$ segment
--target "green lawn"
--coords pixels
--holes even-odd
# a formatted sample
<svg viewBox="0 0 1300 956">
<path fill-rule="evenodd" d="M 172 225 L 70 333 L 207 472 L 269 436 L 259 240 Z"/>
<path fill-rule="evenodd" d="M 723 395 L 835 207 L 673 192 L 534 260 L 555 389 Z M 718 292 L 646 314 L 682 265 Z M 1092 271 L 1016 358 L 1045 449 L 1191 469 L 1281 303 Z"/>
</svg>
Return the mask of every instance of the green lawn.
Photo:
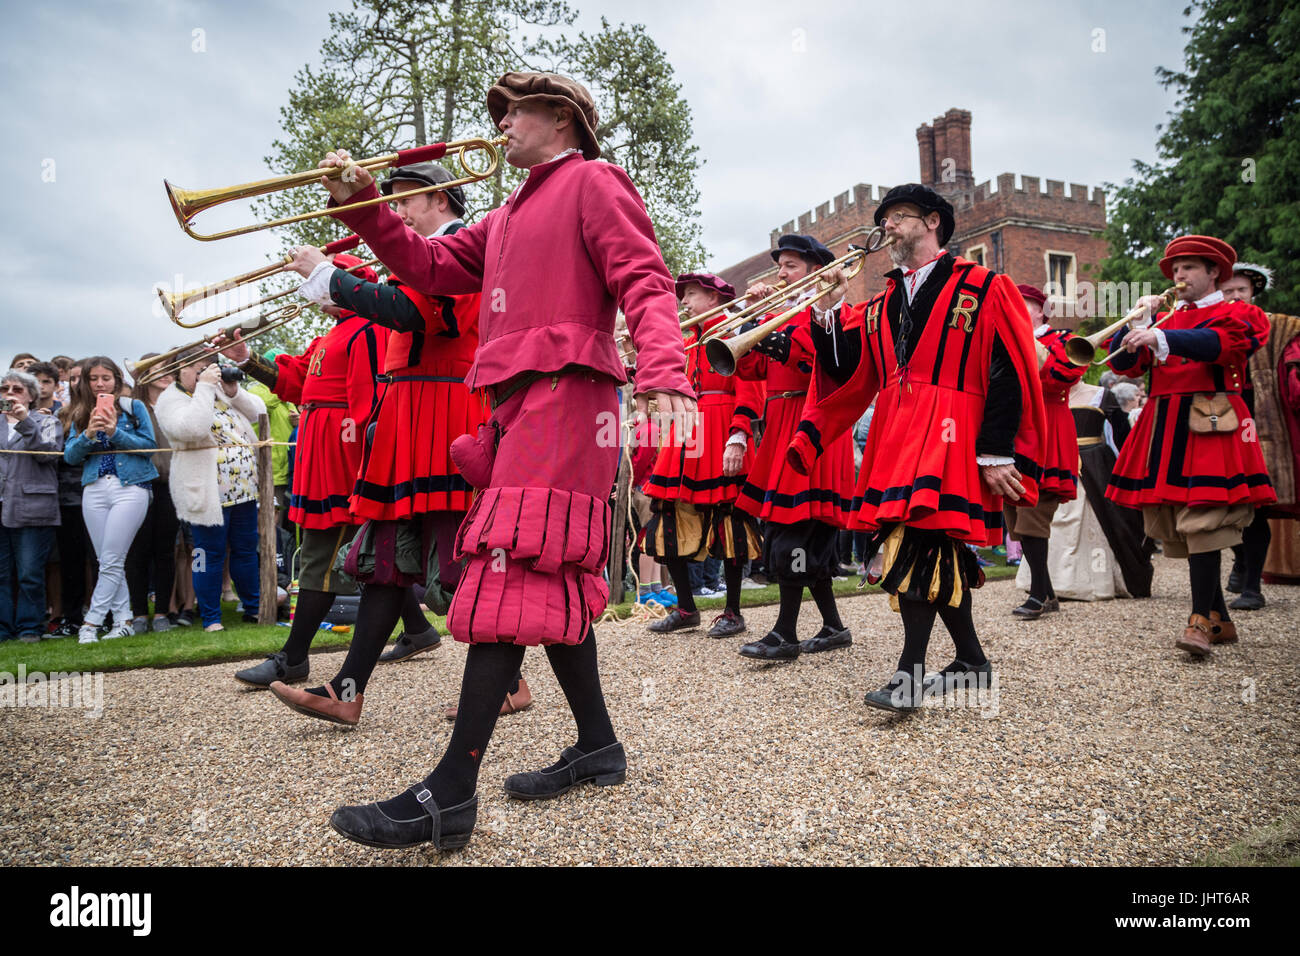
<svg viewBox="0 0 1300 956">
<path fill-rule="evenodd" d="M 1300 811 L 1293 811 L 1273 823 L 1254 831 L 1222 851 L 1210 851 L 1200 865 L 1216 867 L 1265 866 L 1276 867 L 1280 866 L 1293 867 L 1300 866 Z"/>
<path fill-rule="evenodd" d="M 0 643 L 0 672 L 17 674 L 20 663 L 28 673 L 63 671 L 114 671 L 145 667 L 162 667 L 256 659 L 280 650 L 288 634 L 287 627 L 266 627 L 242 622 L 237 603 L 223 604 L 224 632 L 205 633 L 199 625 L 79 646 L 76 636 L 27 644 L 15 641 Z M 774 585 L 741 592 L 741 607 L 769 605 L 779 601 L 778 587 Z M 349 633 L 320 632 L 313 641 L 313 653 L 346 647 L 353 636 Z M 834 584 L 835 594 L 843 596 L 879 592 L 878 586 L 857 589 L 857 577 Z M 721 611 L 725 604 L 723 597 L 700 598 L 695 602 L 701 612 Z M 998 565 L 984 569 L 989 580 L 1014 576 L 1017 568 Z M 631 615 L 632 600 L 612 607 L 619 618 Z M 427 614 L 428 618 L 445 631 L 445 619 Z"/>
</svg>

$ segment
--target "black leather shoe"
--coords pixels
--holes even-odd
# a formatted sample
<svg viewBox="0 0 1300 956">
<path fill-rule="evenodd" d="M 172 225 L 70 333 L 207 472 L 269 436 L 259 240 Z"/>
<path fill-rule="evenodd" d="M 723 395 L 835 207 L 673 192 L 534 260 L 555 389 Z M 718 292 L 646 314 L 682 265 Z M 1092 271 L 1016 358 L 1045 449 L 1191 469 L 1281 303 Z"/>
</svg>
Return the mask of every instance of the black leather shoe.
<svg viewBox="0 0 1300 956">
<path fill-rule="evenodd" d="M 869 706 L 897 713 L 915 711 L 920 705 L 919 695 L 914 682 L 906 672 L 898 671 L 887 685 L 879 690 L 866 693 L 864 703 Z"/>
<path fill-rule="evenodd" d="M 955 660 L 937 673 L 926 675 L 923 687 L 924 693 L 934 695 L 949 693 L 960 687 L 967 691 L 984 691 L 991 688 L 992 676 L 992 663 L 988 661 L 981 665 L 971 665 L 959 660 Z"/>
<path fill-rule="evenodd" d="M 1266 606 L 1266 601 L 1263 595 L 1259 591 L 1242 590 L 1239 597 L 1238 597 L 1228 604 L 1229 609 L 1234 610 L 1256 610 L 1261 609 Z"/>
<path fill-rule="evenodd" d="M 851 632 L 846 628 L 838 631 L 825 625 L 816 635 L 800 643 L 801 653 L 814 653 L 851 646 L 852 642 Z"/>
<path fill-rule="evenodd" d="M 666 617 L 649 624 L 648 629 L 653 633 L 668 633 L 673 631 L 698 627 L 702 621 L 698 610 L 687 614 L 683 613 L 677 608 L 672 608 Z"/>
<path fill-rule="evenodd" d="M 403 631 L 388 649 L 379 657 L 379 662 L 394 662 L 406 660 L 420 653 L 440 646 L 441 636 L 435 628 L 431 626 L 426 632 L 412 636 Z"/>
<path fill-rule="evenodd" d="M 1045 611 L 1045 602 L 1041 601 L 1033 596 L 1028 596 L 1024 604 L 1013 609 L 1011 613 L 1016 616 L 1026 620 L 1037 620 Z"/>
<path fill-rule="evenodd" d="M 1227 583 L 1227 590 L 1233 593 L 1241 593 L 1243 588 L 1243 575 L 1240 563 L 1234 560 Z"/>
<path fill-rule="evenodd" d="M 309 660 L 305 659 L 298 665 L 291 666 L 287 665 L 287 655 L 282 651 L 269 656 L 260 664 L 238 671 L 234 675 L 235 679 L 245 684 L 266 689 L 273 681 L 280 681 L 286 684 L 303 682 L 307 679 L 309 672 Z"/>
<path fill-rule="evenodd" d="M 762 660 L 795 660 L 801 652 L 801 645 L 796 641 L 789 641 L 774 632 L 770 632 L 762 640 L 742 645 L 738 653 L 744 657 Z"/>
<path fill-rule="evenodd" d="M 1042 611 L 1045 613 L 1059 612 L 1061 608 L 1059 599 L 1056 595 L 1048 598 L 1044 601 Z"/>
<path fill-rule="evenodd" d="M 723 613 L 716 617 L 706 635 L 711 638 L 723 638 L 746 632 L 747 626 L 742 616 L 725 609 Z"/>
<path fill-rule="evenodd" d="M 330 825 L 337 832 L 355 842 L 377 848 L 400 849 L 431 843 L 438 850 L 460 849 L 468 843 L 476 820 L 477 795 L 463 803 L 445 810 L 438 807 L 427 788 L 418 784 L 408 789 L 424 811 L 415 818 L 397 820 L 389 816 L 376 804 L 340 807 L 331 816 Z"/>
<path fill-rule="evenodd" d="M 556 769 L 521 773 L 509 776 L 504 783 L 505 792 L 514 799 L 527 800 L 546 799 L 558 796 L 583 783 L 590 782 L 602 787 L 622 784 L 625 780 L 627 763 L 622 743 L 616 742 L 585 755 L 574 747 L 565 748 L 561 755 L 562 765 Z"/>
</svg>

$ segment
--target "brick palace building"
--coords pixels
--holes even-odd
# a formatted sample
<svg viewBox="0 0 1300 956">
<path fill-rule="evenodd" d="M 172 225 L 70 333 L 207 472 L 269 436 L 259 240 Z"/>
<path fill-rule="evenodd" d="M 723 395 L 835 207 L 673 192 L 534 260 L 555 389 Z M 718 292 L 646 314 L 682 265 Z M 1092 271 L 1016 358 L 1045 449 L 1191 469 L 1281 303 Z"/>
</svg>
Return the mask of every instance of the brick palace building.
<svg viewBox="0 0 1300 956">
<path fill-rule="evenodd" d="M 971 162 L 971 112 L 953 109 L 917 129 L 920 181 L 944 195 L 955 207 L 956 229 L 946 249 L 1011 276 L 1014 281 L 1051 289 L 1056 316 L 1077 315 L 1076 282 L 1106 257 L 1107 246 L 1100 234 L 1106 223 L 1104 192 L 1084 185 L 1070 184 L 1068 194 L 1064 182 L 1047 179 L 1044 190 L 1038 177 L 1006 173 L 996 176 L 996 189 L 987 181 L 976 185 Z M 740 291 L 756 280 L 774 281 L 775 269 L 769 253 L 783 233 L 811 234 L 839 256 L 852 244 L 861 244 L 874 224 L 871 216 L 889 187 L 860 184 L 771 231 L 769 247 L 719 273 Z M 850 283 L 849 302 L 862 301 L 884 288 L 883 274 L 893 267 L 884 251 L 869 257 L 866 268 Z M 1077 321 L 1064 320 L 1056 324 L 1072 328 Z"/>
</svg>

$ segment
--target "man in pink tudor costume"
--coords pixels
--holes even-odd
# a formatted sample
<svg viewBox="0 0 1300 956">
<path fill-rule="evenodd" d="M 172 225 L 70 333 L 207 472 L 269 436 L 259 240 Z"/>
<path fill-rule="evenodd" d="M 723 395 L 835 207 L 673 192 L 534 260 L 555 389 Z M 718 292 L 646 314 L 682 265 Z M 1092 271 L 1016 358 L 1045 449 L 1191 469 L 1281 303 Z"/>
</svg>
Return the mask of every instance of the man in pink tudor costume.
<svg viewBox="0 0 1300 956">
<path fill-rule="evenodd" d="M 627 759 L 612 727 L 601 689 L 592 621 L 606 606 L 609 591 L 603 577 L 610 534 L 609 496 L 618 465 L 619 384 L 626 381 L 613 335 L 616 310 L 622 308 L 638 352 L 636 387 L 639 418 L 654 399 L 661 411 L 693 426 L 695 397 L 688 382 L 673 285 L 640 195 L 622 168 L 598 161 L 595 102 L 583 85 L 556 74 L 511 72 L 487 92 L 488 112 L 506 137 L 505 160 L 529 174 L 504 205 L 456 234 L 428 239 L 411 230 L 385 205 L 337 213 L 404 282 L 427 296 L 482 293 L 479 348 L 465 384 L 488 391 L 494 414 L 476 437 L 464 436 L 453 445 L 453 458 L 467 480 L 481 490 L 458 533 L 456 556 L 466 563 L 447 618 L 450 632 L 468 648 L 456 723 L 446 752 L 430 776 L 389 801 L 336 809 L 330 823 L 341 835 L 371 846 L 398 848 L 431 842 L 438 850 L 465 846 L 475 823 L 477 771 L 505 695 L 518 673 L 527 646 L 542 645 L 576 719 L 578 739 L 547 769 L 509 776 L 504 789 L 518 799 L 550 798 L 588 781 L 604 786 L 623 782 Z M 377 196 L 370 174 L 356 167 L 324 182 L 337 206 Z M 328 153 L 322 167 L 350 166 L 346 152 Z"/>
</svg>

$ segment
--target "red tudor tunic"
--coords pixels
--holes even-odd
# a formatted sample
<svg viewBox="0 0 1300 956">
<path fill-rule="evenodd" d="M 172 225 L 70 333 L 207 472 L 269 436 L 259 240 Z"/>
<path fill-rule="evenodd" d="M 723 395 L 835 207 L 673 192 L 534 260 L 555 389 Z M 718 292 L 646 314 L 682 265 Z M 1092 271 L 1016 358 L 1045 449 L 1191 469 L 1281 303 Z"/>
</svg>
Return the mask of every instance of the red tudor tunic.
<svg viewBox="0 0 1300 956">
<path fill-rule="evenodd" d="M 423 332 L 391 332 L 382 366 L 382 396 L 372 425 L 367 428 L 364 457 L 350 506 L 358 519 L 397 520 L 433 512 L 469 510 L 474 492 L 451 461 L 450 444 L 462 434 L 475 434 L 488 415 L 483 398 L 463 384 L 477 349 L 480 296 L 427 297 L 398 281 L 398 288 L 417 306 L 426 326 Z"/>
<path fill-rule="evenodd" d="M 958 257 L 951 275 L 937 297 L 903 377 L 898 365 L 890 324 L 883 311 L 896 283 L 890 278 L 884 292 L 844 313 L 845 331 L 859 330 L 864 337 L 861 359 L 849 380 L 840 387 L 819 367 L 802 421 L 787 453 L 791 462 L 804 470 L 812 466 L 824 443 L 840 439 L 879 392 L 856 488 L 849 528 L 873 531 L 890 522 L 943 533 L 977 545 L 995 545 L 1002 539 L 1002 497 L 991 493 L 980 476 L 975 443 L 982 423 L 994 336 L 1003 341 L 1021 384 L 1021 418 L 1015 444 L 1018 459 L 1038 460 L 1039 438 L 1045 431 L 1041 389 L 1038 384 L 1033 338 L 1021 296 L 1010 279 Z M 1025 474 L 1023 503 L 1034 504 L 1038 493 L 1034 478 Z"/>
<path fill-rule="evenodd" d="M 479 314 L 483 340 L 469 375 L 470 385 L 501 391 L 531 371 L 549 374 L 508 396 L 493 412 L 502 431 L 488 485 L 476 498 L 457 536 L 457 555 L 466 561 L 447 619 L 457 641 L 579 644 L 609 599 L 603 574 L 610 529 L 608 498 L 617 470 L 618 448 L 607 440 L 605 422 L 618 420 L 619 400 L 615 385 L 625 378 L 613 335 L 615 314 L 621 306 L 638 352 L 637 392 L 670 390 L 690 397 L 673 288 L 643 202 L 625 172 L 610 163 L 587 161 L 577 152 L 531 168 L 519 189 L 481 221 L 451 235 L 427 239 L 414 234 L 386 204 L 337 214 L 396 272 L 425 294 L 483 294 Z M 375 197 L 370 186 L 353 199 Z M 556 376 L 566 365 L 583 370 Z"/>
<path fill-rule="evenodd" d="M 274 390 L 281 399 L 299 405 L 302 415 L 298 430 L 296 459 L 289 511 L 290 520 L 307 529 L 326 529 L 361 520 L 349 512 L 348 501 L 362 458 L 362 434 L 376 402 L 375 375 L 390 332 L 350 312 L 326 334 L 313 340 L 301 356 L 281 355 L 276 358 L 277 373 Z"/>
<path fill-rule="evenodd" d="M 1077 494 L 1079 453 L 1077 433 L 1067 397 L 1071 389 L 1087 372 L 1086 366 L 1078 366 L 1068 360 L 1064 344 L 1073 336 L 1065 330 L 1049 330 L 1037 339 L 1050 355 L 1039 370 L 1045 411 L 1046 437 L 1040 452 L 1038 485 L 1040 493 L 1051 493 L 1063 501 L 1073 500 Z"/>
<path fill-rule="evenodd" d="M 743 379 L 766 382 L 765 427 L 759 449 L 735 506 L 759 519 L 789 524 L 812 519 L 843 529 L 849 517 L 854 461 L 850 435 L 844 430 L 826 448 L 808 474 L 801 474 L 787 464 L 785 452 L 799 425 L 817 356 L 809 330 L 811 310 L 805 308 L 777 331 L 792 330 L 789 358 L 783 363 L 752 351 L 739 361 L 737 375 Z"/>
<path fill-rule="evenodd" d="M 736 501 L 754 458 L 752 425 L 761 413 L 764 391 L 762 383 L 722 375 L 713 370 L 700 346 L 687 351 L 687 375 L 698 397 L 698 422 L 692 442 L 679 443 L 672 431 L 660 450 L 643 490 L 648 497 L 669 500 L 679 500 L 703 506 Z M 723 475 L 722 460 L 728 438 L 739 429 L 749 438 L 742 470 L 735 476 Z M 698 342 L 703 334 L 697 325 L 687 341 Z M 725 319 L 720 318 L 706 325 L 711 328 Z"/>
<path fill-rule="evenodd" d="M 1247 360 L 1268 334 L 1268 318 L 1258 307 L 1242 302 L 1221 302 L 1201 308 L 1179 309 L 1160 326 L 1167 331 L 1212 330 L 1219 343 L 1218 357 L 1211 361 L 1198 361 L 1171 354 L 1164 364 L 1155 363 L 1151 349 L 1139 349 L 1131 365 L 1123 354 L 1111 363 L 1120 375 L 1138 375 L 1151 371 L 1150 396 L 1115 465 L 1106 496 L 1117 504 L 1133 508 L 1164 504 L 1217 507 L 1241 504 L 1262 505 L 1277 501 L 1242 393 Z M 1190 408 L 1194 394 L 1225 392 L 1240 421 L 1236 431 L 1216 434 L 1192 432 L 1188 426 Z M 1117 334 L 1112 349 L 1123 336 Z"/>
</svg>

